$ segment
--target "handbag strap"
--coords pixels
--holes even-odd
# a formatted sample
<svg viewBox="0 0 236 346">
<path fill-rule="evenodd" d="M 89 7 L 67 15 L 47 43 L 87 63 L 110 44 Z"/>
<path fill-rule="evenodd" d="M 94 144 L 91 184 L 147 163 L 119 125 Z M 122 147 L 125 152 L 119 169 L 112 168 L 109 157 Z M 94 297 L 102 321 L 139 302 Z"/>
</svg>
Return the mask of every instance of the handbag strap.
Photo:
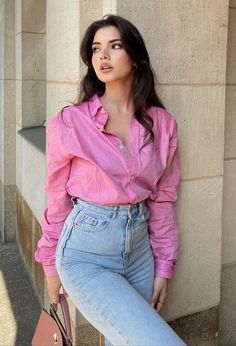
<svg viewBox="0 0 236 346">
<path fill-rule="evenodd" d="M 61 308 L 64 321 L 65 330 L 67 339 L 72 342 L 72 338 L 71 325 L 69 309 L 68 304 L 66 297 L 62 294 L 59 294 L 59 301 Z M 57 310 L 57 304 L 52 303 L 50 306 L 53 311 L 56 312 Z"/>
</svg>

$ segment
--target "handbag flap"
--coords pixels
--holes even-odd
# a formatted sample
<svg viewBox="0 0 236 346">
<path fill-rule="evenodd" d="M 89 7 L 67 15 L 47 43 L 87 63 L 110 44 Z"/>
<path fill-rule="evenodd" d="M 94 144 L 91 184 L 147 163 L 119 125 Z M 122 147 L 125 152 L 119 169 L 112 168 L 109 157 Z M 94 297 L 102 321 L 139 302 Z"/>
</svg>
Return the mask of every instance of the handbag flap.
<svg viewBox="0 0 236 346">
<path fill-rule="evenodd" d="M 32 346 L 63 346 L 63 341 L 62 337 L 61 332 L 56 322 L 52 316 L 44 309 L 43 308 L 37 325 L 36 328 L 34 336 L 32 340 Z"/>
</svg>

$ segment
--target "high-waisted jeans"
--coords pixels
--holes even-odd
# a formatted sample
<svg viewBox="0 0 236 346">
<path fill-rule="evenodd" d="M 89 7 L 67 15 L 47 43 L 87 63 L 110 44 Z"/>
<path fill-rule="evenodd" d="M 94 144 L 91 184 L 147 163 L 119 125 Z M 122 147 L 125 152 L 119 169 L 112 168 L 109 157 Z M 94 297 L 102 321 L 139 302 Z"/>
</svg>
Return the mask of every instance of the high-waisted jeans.
<svg viewBox="0 0 236 346">
<path fill-rule="evenodd" d="M 150 244 L 147 223 L 149 216 L 149 211 L 145 201 L 134 204 L 107 206 L 101 205 L 72 196 L 73 208 L 65 221 L 58 243 L 56 253 L 56 267 L 63 286 L 79 311 L 94 327 L 104 335 L 106 345 L 161 346 L 187 346 L 151 305 L 151 299 L 153 291 L 154 273 L 154 259 Z"/>
</svg>

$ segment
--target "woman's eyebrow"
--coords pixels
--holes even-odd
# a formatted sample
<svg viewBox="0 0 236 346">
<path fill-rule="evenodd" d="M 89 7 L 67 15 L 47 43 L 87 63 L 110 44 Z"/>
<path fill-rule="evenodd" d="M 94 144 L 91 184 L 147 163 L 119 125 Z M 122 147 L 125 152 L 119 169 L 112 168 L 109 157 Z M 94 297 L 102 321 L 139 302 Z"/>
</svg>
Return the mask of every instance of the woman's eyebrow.
<svg viewBox="0 0 236 346">
<path fill-rule="evenodd" d="M 107 41 L 110 43 L 112 43 L 117 41 L 121 41 L 121 39 L 113 39 L 111 40 Z M 97 44 L 102 44 L 99 42 L 93 42 L 92 45 Z"/>
</svg>

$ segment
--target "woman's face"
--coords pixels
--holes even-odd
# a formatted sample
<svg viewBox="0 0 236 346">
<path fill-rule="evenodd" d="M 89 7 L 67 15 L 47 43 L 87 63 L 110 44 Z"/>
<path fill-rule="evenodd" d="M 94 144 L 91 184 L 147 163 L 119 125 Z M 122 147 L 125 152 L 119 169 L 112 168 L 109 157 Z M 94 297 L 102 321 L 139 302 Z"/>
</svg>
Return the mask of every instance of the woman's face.
<svg viewBox="0 0 236 346">
<path fill-rule="evenodd" d="M 105 83 L 121 81 L 119 82 L 126 82 L 128 79 L 133 78 L 134 69 L 133 64 L 134 63 L 123 47 L 120 34 L 118 29 L 114 26 L 109 26 L 97 30 L 93 40 L 92 47 L 92 64 L 98 79 Z"/>
</svg>

